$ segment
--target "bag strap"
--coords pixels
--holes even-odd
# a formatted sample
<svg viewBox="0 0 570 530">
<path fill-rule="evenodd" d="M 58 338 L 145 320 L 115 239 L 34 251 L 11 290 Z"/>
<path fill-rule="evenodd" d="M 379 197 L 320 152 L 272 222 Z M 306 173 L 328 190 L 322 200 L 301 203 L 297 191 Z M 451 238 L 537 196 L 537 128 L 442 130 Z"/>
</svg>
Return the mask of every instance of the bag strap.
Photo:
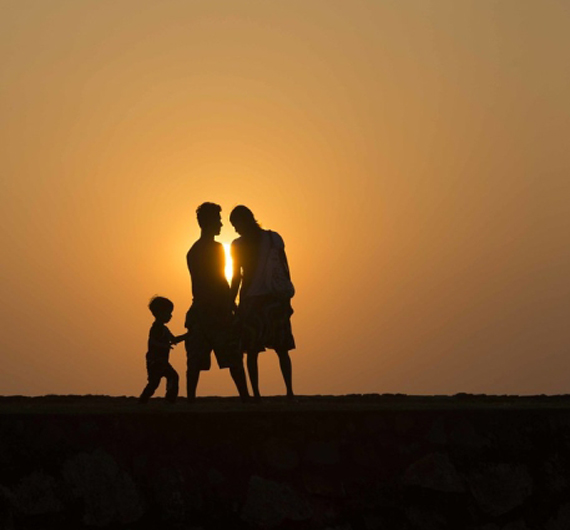
<svg viewBox="0 0 570 530">
<path fill-rule="evenodd" d="M 283 258 L 284 254 L 284 248 L 283 250 L 283 257 L 280 252 L 279 255 L 279 260 L 280 264 L 290 282 L 291 278 L 289 269 L 286 263 Z M 270 244 L 269 251 L 274 247 L 274 243 L 275 239 L 274 236 L 276 233 L 270 230 L 268 230 L 270 237 Z"/>
<path fill-rule="evenodd" d="M 270 231 L 266 231 L 270 239 L 268 247 L 263 241 L 265 232 L 262 235 L 259 242 L 258 257 L 258 261 L 250 287 L 248 292 L 258 292 L 264 283 L 265 281 L 265 273 L 267 269 L 267 265 L 272 244 Z"/>
</svg>

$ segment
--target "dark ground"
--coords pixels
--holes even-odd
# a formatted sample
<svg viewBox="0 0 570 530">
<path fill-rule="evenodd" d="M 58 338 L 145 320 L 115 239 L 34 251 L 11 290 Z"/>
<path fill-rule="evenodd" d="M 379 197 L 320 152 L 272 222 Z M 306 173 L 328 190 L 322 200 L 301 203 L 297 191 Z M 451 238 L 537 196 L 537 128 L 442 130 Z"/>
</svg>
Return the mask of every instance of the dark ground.
<svg viewBox="0 0 570 530">
<path fill-rule="evenodd" d="M 570 395 L 546 396 L 479 395 L 411 396 L 400 394 L 356 394 L 343 396 L 300 396 L 292 403 L 281 396 L 265 398 L 261 404 L 242 404 L 237 397 L 204 397 L 189 405 L 183 398 L 173 406 L 159 396 L 145 406 L 138 405 L 136 397 L 84 396 L 0 396 L 0 529 L 15 530 L 145 529 L 259 530 L 568 530 L 570 526 Z"/>
<path fill-rule="evenodd" d="M 49 395 L 36 397 L 16 396 L 0 396 L 0 414 L 45 413 L 67 413 L 71 414 L 82 413 L 98 414 L 115 413 L 130 413 L 134 414 L 183 412 L 200 413 L 265 411 L 269 412 L 288 411 L 320 411 L 427 410 L 559 410 L 570 409 L 570 395 L 538 395 L 528 396 L 506 395 L 465 394 L 461 393 L 451 396 L 440 395 L 424 396 L 397 394 L 353 394 L 340 396 L 322 395 L 298 396 L 295 402 L 288 402 L 284 397 L 278 396 L 265 397 L 260 404 L 242 404 L 237 397 L 199 397 L 194 404 L 188 405 L 183 397 L 174 405 L 167 404 L 162 397 L 153 398 L 147 406 L 138 405 L 136 397 L 95 395 Z"/>
</svg>

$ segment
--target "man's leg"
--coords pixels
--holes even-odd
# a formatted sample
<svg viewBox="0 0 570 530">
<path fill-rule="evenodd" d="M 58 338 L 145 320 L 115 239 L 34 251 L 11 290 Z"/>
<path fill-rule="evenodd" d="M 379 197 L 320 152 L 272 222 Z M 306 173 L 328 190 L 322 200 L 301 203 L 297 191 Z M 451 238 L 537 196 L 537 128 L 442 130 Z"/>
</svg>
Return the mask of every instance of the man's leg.
<svg viewBox="0 0 570 530">
<path fill-rule="evenodd" d="M 246 379 L 244 367 L 242 362 L 240 361 L 239 365 L 233 366 L 229 368 L 231 376 L 235 384 L 238 391 L 240 397 L 243 402 L 247 401 L 250 397 Z"/>
<path fill-rule="evenodd" d="M 186 374 L 187 380 L 187 401 L 192 402 L 196 399 L 196 392 L 200 374 L 199 358 L 198 357 L 198 346 L 192 338 L 190 338 L 185 341 L 185 345 L 187 358 L 187 370 Z"/>
<path fill-rule="evenodd" d="M 199 367 L 197 363 L 191 359 L 188 359 L 187 364 L 187 398 L 188 402 L 193 402 L 196 397 L 196 392 L 199 379 L 200 373 Z"/>
<path fill-rule="evenodd" d="M 252 352 L 247 352 L 247 368 L 250 381 L 252 388 L 254 399 L 258 400 L 261 398 L 259 390 L 258 375 L 258 356 L 259 352 Z"/>
<path fill-rule="evenodd" d="M 276 352 L 279 358 L 279 362 L 284 381 L 286 386 L 288 398 L 293 398 L 294 396 L 292 384 L 292 365 L 288 350 L 280 350 Z"/>
</svg>

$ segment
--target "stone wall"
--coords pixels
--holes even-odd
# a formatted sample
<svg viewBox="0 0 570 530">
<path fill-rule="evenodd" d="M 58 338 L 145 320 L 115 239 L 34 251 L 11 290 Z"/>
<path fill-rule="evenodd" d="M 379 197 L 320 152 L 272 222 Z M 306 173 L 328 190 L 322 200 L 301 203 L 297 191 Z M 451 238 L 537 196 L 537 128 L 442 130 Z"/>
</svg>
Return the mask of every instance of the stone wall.
<svg viewBox="0 0 570 530">
<path fill-rule="evenodd" d="M 434 408 L 392 410 L 367 407 L 315 409 L 305 407 L 235 406 L 230 410 L 201 411 L 187 406 L 165 410 L 155 407 L 92 413 L 48 412 L 0 413 L 0 529 L 151 528 L 178 529 L 315 528 L 343 530 L 379 529 L 570 530 L 570 413 L 562 409 Z"/>
</svg>

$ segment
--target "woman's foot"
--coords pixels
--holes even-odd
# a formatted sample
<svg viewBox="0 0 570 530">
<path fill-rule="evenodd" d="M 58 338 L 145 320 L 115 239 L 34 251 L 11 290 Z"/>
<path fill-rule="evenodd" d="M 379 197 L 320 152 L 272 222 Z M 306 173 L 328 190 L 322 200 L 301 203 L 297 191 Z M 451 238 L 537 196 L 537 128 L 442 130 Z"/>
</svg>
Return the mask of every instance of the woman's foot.
<svg viewBox="0 0 570 530">
<path fill-rule="evenodd" d="M 287 393 L 286 398 L 287 401 L 291 403 L 296 403 L 299 401 L 295 395 L 291 392 L 289 393 Z"/>
</svg>

